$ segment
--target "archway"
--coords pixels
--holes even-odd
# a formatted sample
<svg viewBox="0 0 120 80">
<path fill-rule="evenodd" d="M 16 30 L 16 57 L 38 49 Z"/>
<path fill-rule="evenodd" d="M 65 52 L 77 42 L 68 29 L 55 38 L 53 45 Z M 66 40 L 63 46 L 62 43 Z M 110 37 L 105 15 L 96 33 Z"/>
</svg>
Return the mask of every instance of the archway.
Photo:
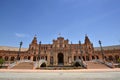
<svg viewBox="0 0 120 80">
<path fill-rule="evenodd" d="M 109 57 L 109 61 L 113 61 L 113 57 L 110 55 Z"/>
<path fill-rule="evenodd" d="M 36 56 L 34 56 L 33 59 L 33 61 L 36 61 Z"/>
<path fill-rule="evenodd" d="M 5 61 L 8 61 L 8 56 L 5 56 Z"/>
<path fill-rule="evenodd" d="M 89 56 L 86 56 L 86 61 L 89 61 Z"/>
<path fill-rule="evenodd" d="M 96 57 L 92 56 L 92 60 L 96 59 L 94 58 Z"/>
<path fill-rule="evenodd" d="M 64 55 L 61 53 L 59 53 L 58 56 L 58 65 L 63 65 L 64 63 Z"/>
<path fill-rule="evenodd" d="M 79 62 L 75 62 L 74 66 L 77 67 L 81 66 Z"/>
<path fill-rule="evenodd" d="M 115 62 L 118 63 L 119 55 L 115 55 Z"/>
<path fill-rule="evenodd" d="M 30 60 L 30 58 L 32 57 L 28 56 L 28 60 Z"/>
<path fill-rule="evenodd" d="M 40 67 L 46 67 L 46 63 L 44 63 L 46 62 L 42 63 Z"/>
<path fill-rule="evenodd" d="M 11 61 L 14 61 L 15 59 L 15 57 L 13 55 L 11 58 Z"/>
</svg>

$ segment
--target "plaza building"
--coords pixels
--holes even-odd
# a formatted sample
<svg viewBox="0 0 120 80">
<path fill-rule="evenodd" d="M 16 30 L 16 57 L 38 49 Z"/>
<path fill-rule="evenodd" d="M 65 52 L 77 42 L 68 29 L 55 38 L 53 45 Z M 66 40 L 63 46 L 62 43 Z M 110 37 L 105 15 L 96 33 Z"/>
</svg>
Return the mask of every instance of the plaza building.
<svg viewBox="0 0 120 80">
<path fill-rule="evenodd" d="M 84 42 L 85 43 L 81 43 L 79 40 L 78 44 L 75 44 L 71 42 L 67 39 L 63 39 L 65 38 L 60 36 L 56 38 L 58 39 L 53 40 L 52 44 L 44 44 L 42 43 L 37 41 L 37 37 L 35 35 L 32 41 L 29 46 L 29 48 L 21 48 L 22 43 L 20 46 L 20 48 L 9 47 L 5 47 L 1 46 L 0 49 L 0 58 L 4 59 L 6 64 L 10 64 L 13 63 L 18 60 L 20 61 L 25 60 L 29 60 L 35 62 L 37 62 L 41 60 L 45 60 L 43 61 L 46 66 L 73 66 L 75 62 L 80 61 L 83 63 L 89 61 L 99 60 L 108 62 L 113 63 L 117 63 L 119 58 L 120 58 L 120 46 L 117 46 L 99 47 L 95 48 L 92 43 L 86 34 Z M 41 63 L 38 65 L 43 66 Z M 101 41 L 100 44 L 101 46 Z"/>
</svg>

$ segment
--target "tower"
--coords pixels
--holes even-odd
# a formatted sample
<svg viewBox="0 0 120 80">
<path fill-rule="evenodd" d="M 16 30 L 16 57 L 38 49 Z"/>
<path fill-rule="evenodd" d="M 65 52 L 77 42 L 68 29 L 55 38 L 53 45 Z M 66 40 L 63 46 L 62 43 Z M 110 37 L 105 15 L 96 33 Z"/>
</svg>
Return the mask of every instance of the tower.
<svg viewBox="0 0 120 80">
<path fill-rule="evenodd" d="M 36 35 L 35 35 L 30 45 L 29 44 L 29 49 L 30 53 L 36 54 L 37 51 L 38 53 L 38 48 L 37 39 Z"/>
</svg>

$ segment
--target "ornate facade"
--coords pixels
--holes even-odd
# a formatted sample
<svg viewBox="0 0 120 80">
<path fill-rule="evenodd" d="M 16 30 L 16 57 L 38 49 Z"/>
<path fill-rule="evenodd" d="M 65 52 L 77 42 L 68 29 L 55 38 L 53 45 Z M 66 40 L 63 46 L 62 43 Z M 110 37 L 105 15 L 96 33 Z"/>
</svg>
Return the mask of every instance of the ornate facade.
<svg viewBox="0 0 120 80">
<path fill-rule="evenodd" d="M 93 47 L 93 45 L 89 39 L 88 36 L 85 36 L 85 38 L 84 43 L 81 44 L 80 40 L 78 44 L 76 44 L 70 43 L 68 39 L 64 39 L 63 37 L 58 37 L 55 41 L 54 39 L 52 44 L 41 44 L 41 42 L 40 41 L 38 45 L 37 39 L 36 35 L 30 44 L 28 49 L 26 50 L 21 50 L 23 49 L 17 51 L 11 50 L 0 50 L 0 58 L 3 58 L 6 62 L 7 63 L 11 63 L 17 60 L 17 59 L 21 60 L 25 59 L 33 61 L 38 61 L 42 59 L 46 60 L 47 62 L 46 66 L 59 66 L 57 65 L 69 66 L 71 65 L 78 59 L 85 61 L 90 61 L 96 59 L 98 59 L 103 60 L 103 58 L 104 56 L 104 60 L 105 60 L 109 62 L 117 62 L 117 61 L 120 57 L 120 48 L 115 49 L 113 46 L 113 49 L 105 49 L 105 51 L 103 47 L 103 54 L 100 49 L 97 49 Z"/>
</svg>

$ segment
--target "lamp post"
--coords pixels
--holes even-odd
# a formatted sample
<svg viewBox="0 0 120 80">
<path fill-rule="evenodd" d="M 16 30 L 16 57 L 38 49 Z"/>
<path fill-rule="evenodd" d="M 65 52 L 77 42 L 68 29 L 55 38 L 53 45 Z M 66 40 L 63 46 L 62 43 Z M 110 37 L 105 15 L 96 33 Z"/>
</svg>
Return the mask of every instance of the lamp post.
<svg viewBox="0 0 120 80">
<path fill-rule="evenodd" d="M 81 65 L 83 68 L 83 59 L 82 56 L 83 58 L 82 52 L 83 54 L 82 50 L 81 41 L 79 41 L 79 45 L 81 54 Z"/>
<path fill-rule="evenodd" d="M 41 41 L 39 42 L 39 46 L 38 57 L 38 62 L 40 59 L 40 53 Z"/>
<path fill-rule="evenodd" d="M 73 62 L 72 57 L 71 53 L 72 55 L 72 42 L 71 40 L 70 48 L 70 52 L 71 58 L 70 56 L 69 63 L 72 64 Z"/>
<path fill-rule="evenodd" d="M 37 65 L 39 69 L 40 67 L 39 63 L 40 57 L 40 53 L 41 41 L 39 43 L 38 55 L 37 59 L 38 61 L 38 65 Z"/>
<path fill-rule="evenodd" d="M 19 54 L 20 56 L 21 47 L 23 43 L 21 40 L 19 50 L 17 57 L 17 61 L 18 60 L 20 59 Z"/>
<path fill-rule="evenodd" d="M 99 42 L 101 50 L 103 62 L 104 62 L 104 55 L 102 45 L 101 41 L 99 39 L 98 43 Z"/>
</svg>

